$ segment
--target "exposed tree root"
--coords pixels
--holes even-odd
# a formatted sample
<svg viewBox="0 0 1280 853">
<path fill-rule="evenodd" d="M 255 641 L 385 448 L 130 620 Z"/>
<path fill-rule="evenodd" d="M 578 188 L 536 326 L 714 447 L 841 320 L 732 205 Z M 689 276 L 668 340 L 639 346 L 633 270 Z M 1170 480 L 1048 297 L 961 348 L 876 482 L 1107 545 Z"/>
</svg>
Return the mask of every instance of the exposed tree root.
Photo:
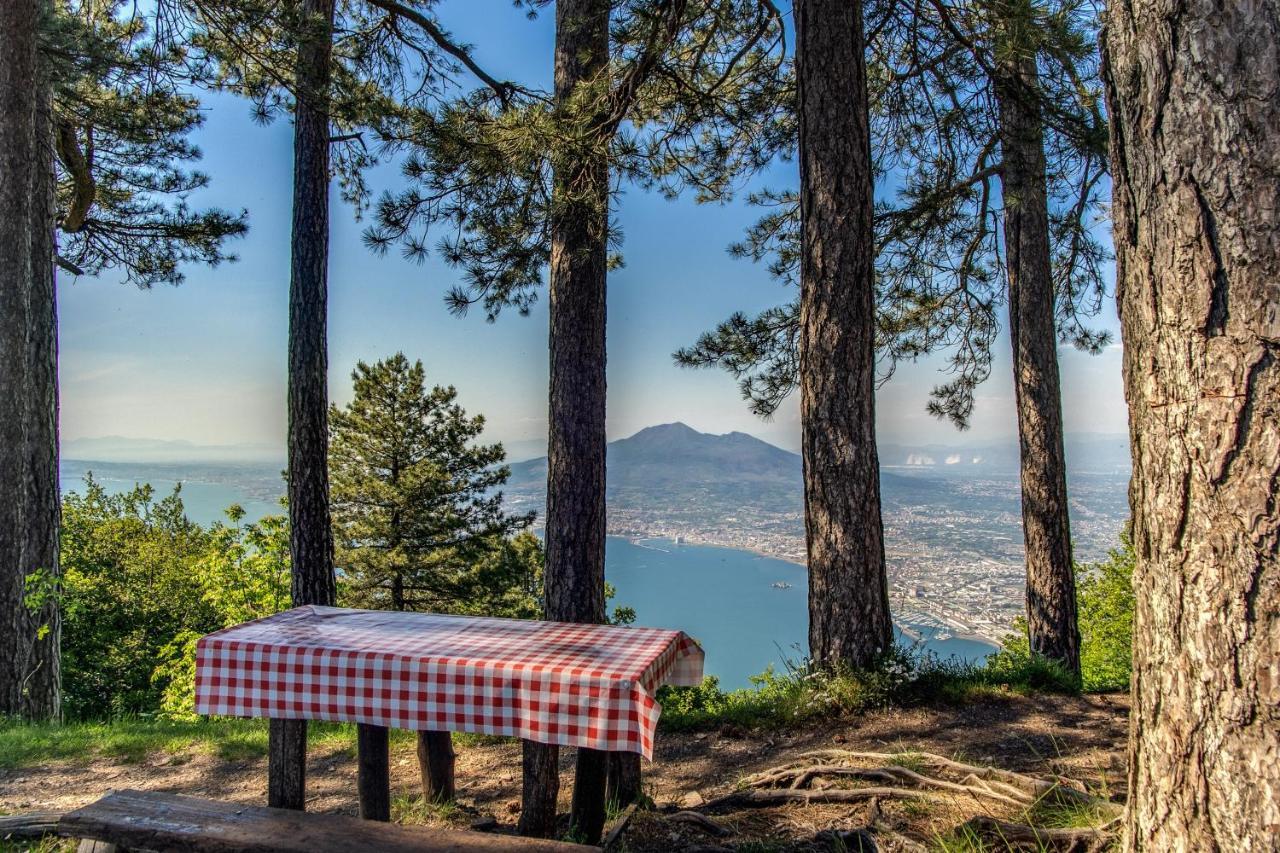
<svg viewBox="0 0 1280 853">
<path fill-rule="evenodd" d="M 893 765 L 870 768 L 860 768 L 843 765 L 810 765 L 771 771 L 748 779 L 745 784 L 750 788 L 764 788 L 785 783 L 790 790 L 804 789 L 815 777 L 838 776 L 860 781 L 902 785 L 910 788 L 942 790 L 983 799 L 988 799 L 1017 807 L 1027 807 L 1034 801 L 1031 797 L 1015 789 L 1000 790 L 971 774 L 961 783 L 923 775 L 904 767 Z"/>
<path fill-rule="evenodd" d="M 1098 853 L 1108 848 L 1115 839 L 1115 833 L 1108 828 L 1112 824 L 1099 828 L 1039 828 L 1024 824 L 1012 823 L 980 815 L 969 820 L 961 826 L 979 837 L 997 839 L 1006 844 L 1020 844 L 1033 845 L 1038 849 L 1048 847 L 1062 853 Z"/>
<path fill-rule="evenodd" d="M 965 775 L 966 783 L 972 785 L 970 777 L 983 783 L 988 790 L 1023 799 L 1030 797 L 1032 801 L 1044 799 L 1083 804 L 1094 805 L 1102 801 L 1088 793 L 1084 785 L 1079 781 L 1056 775 L 1049 780 L 994 767 L 973 765 L 932 753 L 924 752 L 899 753 L 859 752 L 831 749 L 803 753 L 800 758 L 857 760 L 883 762 L 900 761 L 907 756 L 936 770 L 946 770 Z"/>
<path fill-rule="evenodd" d="M 785 789 L 767 789 L 751 788 L 734 792 L 710 801 L 705 806 L 708 810 L 726 806 L 765 807 L 797 802 L 808 804 L 859 803 L 874 799 L 918 800 L 932 802 L 952 802 L 952 797 L 924 790 L 884 787 L 864 787 L 847 789 L 835 788 L 821 790 Z"/>
<path fill-rule="evenodd" d="M 1115 805 L 1089 794 L 1082 783 L 1058 775 L 1045 779 L 998 768 L 973 765 L 928 752 L 902 753 L 859 752 L 831 749 L 802 753 L 796 762 L 765 770 L 746 778 L 741 789 L 709 801 L 702 807 L 707 810 L 729 807 L 772 807 L 790 803 L 815 804 L 870 803 L 866 827 L 856 830 L 827 830 L 818 837 L 873 839 L 877 837 L 899 850 L 924 850 L 920 843 L 896 832 L 882 820 L 878 804 L 882 799 L 956 805 L 957 797 L 968 797 L 1025 812 L 1043 802 L 1089 807 L 1115 814 Z M 1072 853 L 1097 853 L 1113 842 L 1115 821 L 1098 828 L 1045 829 L 984 816 L 973 818 L 961 826 L 963 830 L 1016 845 L 1032 845 Z M 705 827 L 721 826 L 698 812 L 685 811 L 668 818 Z M 841 778 L 861 783 L 860 787 L 810 787 L 817 779 Z M 932 775 L 902 765 L 909 762 L 933 771 Z M 876 762 L 875 766 L 856 766 L 854 762 Z"/>
<path fill-rule="evenodd" d="M 667 816 L 666 820 L 675 822 L 691 824 L 716 837 L 725 837 L 735 834 L 733 830 L 723 824 L 695 811 L 685 810 Z"/>
</svg>

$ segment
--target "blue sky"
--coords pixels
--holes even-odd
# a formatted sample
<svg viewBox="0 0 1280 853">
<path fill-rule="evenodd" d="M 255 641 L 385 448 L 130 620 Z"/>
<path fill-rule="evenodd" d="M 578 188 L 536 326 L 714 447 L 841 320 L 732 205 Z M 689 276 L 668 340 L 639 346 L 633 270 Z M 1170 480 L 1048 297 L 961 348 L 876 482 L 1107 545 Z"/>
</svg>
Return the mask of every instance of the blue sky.
<svg viewBox="0 0 1280 853">
<path fill-rule="evenodd" d="M 286 119 L 264 128 L 252 122 L 248 103 L 223 95 L 205 97 L 206 123 L 194 136 L 213 184 L 191 203 L 249 210 L 251 233 L 233 246 L 241 261 L 211 270 L 192 266 L 182 287 L 138 291 L 112 276 L 60 280 L 62 415 L 63 440 L 110 435 L 187 440 L 198 444 L 283 446 L 291 180 L 291 127 Z M 725 250 L 757 216 L 745 203 L 705 207 L 630 189 L 621 198 L 617 216 L 624 233 L 625 268 L 611 274 L 609 285 L 609 433 L 615 439 L 654 423 L 681 420 L 707 432 L 747 431 L 791 449 L 798 446 L 798 410 L 793 399 L 768 423 L 748 413 L 731 378 L 719 371 L 688 371 L 673 366 L 669 354 L 735 310 L 756 311 L 789 296 L 760 266 L 729 257 Z M 335 402 L 349 400 L 351 366 L 399 351 L 425 362 L 431 382 L 457 385 L 463 406 L 488 417 L 490 437 L 507 442 L 514 456 L 527 456 L 544 437 L 547 366 L 545 298 L 526 319 L 512 313 L 489 325 L 478 312 L 460 320 L 446 312 L 442 296 L 457 276 L 436 260 L 420 264 L 369 254 L 359 239 L 363 226 L 334 192 L 330 271 L 330 388 Z M 942 380 L 937 359 L 904 366 L 878 396 L 878 429 L 882 442 L 957 444 L 1012 435 L 1015 429 L 1007 339 L 1001 339 L 992 379 L 982 388 L 972 431 L 962 434 L 924 412 L 929 389 Z M 476 45 L 476 57 L 498 77 L 547 81 L 551 65 L 551 15 L 529 22 L 505 0 L 444 0 L 439 15 L 459 37 Z M 1096 357 L 1061 349 L 1066 426 L 1072 432 L 1122 432 L 1126 429 L 1118 345 Z M 794 165 L 781 163 L 755 185 L 794 185 Z M 372 183 L 378 189 L 395 187 L 398 172 L 388 165 L 374 172 Z M 1099 324 L 1116 329 L 1114 307 L 1109 302 Z"/>
</svg>

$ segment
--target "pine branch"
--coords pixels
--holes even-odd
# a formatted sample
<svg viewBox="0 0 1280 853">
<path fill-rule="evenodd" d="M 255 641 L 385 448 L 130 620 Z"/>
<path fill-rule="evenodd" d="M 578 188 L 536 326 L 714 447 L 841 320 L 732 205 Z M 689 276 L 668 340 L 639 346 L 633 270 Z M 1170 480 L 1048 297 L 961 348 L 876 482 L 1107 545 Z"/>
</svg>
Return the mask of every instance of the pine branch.
<svg viewBox="0 0 1280 853">
<path fill-rule="evenodd" d="M 526 91 L 509 81 L 499 81 L 478 65 L 466 49 L 452 40 L 435 22 L 419 11 L 394 0 L 367 0 L 370 4 L 391 14 L 408 20 L 415 24 L 427 34 L 437 46 L 458 60 L 478 79 L 495 92 L 504 107 L 509 105 L 511 99 L 515 93 Z"/>
</svg>

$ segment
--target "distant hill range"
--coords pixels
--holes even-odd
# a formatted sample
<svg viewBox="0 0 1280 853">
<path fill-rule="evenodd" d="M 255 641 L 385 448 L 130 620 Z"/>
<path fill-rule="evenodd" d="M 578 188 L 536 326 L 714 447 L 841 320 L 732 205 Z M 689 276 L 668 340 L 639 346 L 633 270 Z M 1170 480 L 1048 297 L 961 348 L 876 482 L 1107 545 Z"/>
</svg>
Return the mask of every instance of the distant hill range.
<svg viewBox="0 0 1280 853">
<path fill-rule="evenodd" d="M 682 515 L 734 516 L 742 509 L 756 509 L 775 514 L 798 516 L 802 509 L 802 457 L 740 431 L 717 435 L 699 432 L 681 422 L 650 427 L 608 445 L 607 470 L 607 493 L 611 510 L 649 511 L 674 521 Z M 547 472 L 545 456 L 512 465 L 512 476 L 505 490 L 508 496 L 541 507 Z M 926 478 L 881 472 L 887 498 L 933 491 L 943 485 Z"/>
<path fill-rule="evenodd" d="M 702 433 L 680 422 L 649 427 L 608 445 L 607 474 L 611 521 L 619 512 L 695 524 L 698 518 L 732 518 L 759 513 L 797 518 L 802 511 L 802 464 L 800 455 L 741 432 L 718 435 Z M 1019 468 L 1016 441 L 1010 447 L 997 443 L 961 448 L 883 444 L 880 448 L 882 493 L 886 509 L 958 499 L 954 478 L 1015 477 Z M 1086 436 L 1068 442 L 1068 461 L 1079 460 L 1090 473 L 1117 474 L 1127 470 L 1127 442 L 1124 437 Z M 512 476 L 504 491 L 515 504 L 543 509 L 546 479 L 546 457 L 512 464 Z"/>
</svg>

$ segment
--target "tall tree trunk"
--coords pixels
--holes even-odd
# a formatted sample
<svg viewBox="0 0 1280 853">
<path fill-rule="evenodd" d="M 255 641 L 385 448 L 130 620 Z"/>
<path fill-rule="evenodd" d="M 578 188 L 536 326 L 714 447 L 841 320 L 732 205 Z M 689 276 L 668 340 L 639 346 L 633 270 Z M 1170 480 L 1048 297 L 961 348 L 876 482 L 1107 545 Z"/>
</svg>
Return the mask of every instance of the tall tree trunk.
<svg viewBox="0 0 1280 853">
<path fill-rule="evenodd" d="M 1017 30 L 1030 19 L 1030 4 L 1015 2 L 1007 23 L 1013 32 L 1007 58 L 999 59 L 1001 74 L 994 83 L 999 104 L 1004 229 L 1015 393 L 1020 444 L 1022 504 L 1026 574 L 1026 608 L 1031 652 L 1061 663 L 1077 680 L 1080 674 L 1079 638 L 1068 508 L 1050 240 L 1042 117 L 1031 95 L 1039 89 L 1035 55 L 1018 46 Z"/>
<path fill-rule="evenodd" d="M 291 527 L 292 596 L 294 605 L 311 604 L 332 605 L 335 600 L 332 535 L 329 508 L 327 397 L 327 281 L 329 213 L 329 94 L 334 0 L 302 0 L 302 26 L 297 49 L 292 246 L 289 310 L 289 381 L 288 492 Z"/>
<path fill-rule="evenodd" d="M 32 277 L 39 203 L 34 199 L 32 175 L 41 168 L 36 137 L 38 0 L 0 0 L 0 155 L 0 407 L 0 481 L 7 493 L 0 503 L 0 716 L 21 714 L 26 710 L 23 697 L 34 638 L 34 624 L 23 600 L 26 577 L 34 568 L 27 535 L 30 511 L 26 488 L 32 474 L 28 440 L 30 428 L 27 405 L 32 393 L 29 344 L 32 334 Z"/>
<path fill-rule="evenodd" d="M 289 299 L 288 386 L 288 495 L 290 520 L 291 594 L 293 605 L 334 605 L 336 598 L 332 532 L 329 508 L 327 360 L 327 282 L 329 210 L 329 98 L 334 0 L 301 0 L 297 51 L 291 270 Z M 271 720 L 268 805 L 299 810 L 305 808 L 306 720 Z"/>
<path fill-rule="evenodd" d="M 797 0 L 795 7 L 802 243 L 799 372 L 809 582 L 810 650 L 816 664 L 838 667 L 867 667 L 892 644 L 882 525 L 878 458 L 875 437 L 875 388 L 872 175 L 861 5 L 843 0 Z"/>
<path fill-rule="evenodd" d="M 567 112 L 581 108 L 572 99 L 582 86 L 598 81 L 609 67 L 609 0 L 562 0 L 556 4 L 555 100 L 571 136 L 553 154 L 555 202 L 551 216 L 549 425 L 545 589 L 547 619 L 562 621 L 599 623 L 604 621 L 606 411 L 606 300 L 609 179 L 606 140 L 600 139 L 600 118 Z M 522 831 L 545 836 L 553 828 L 558 782 L 526 787 Z M 604 821 L 603 783 L 598 796 L 575 796 L 571 823 L 589 842 L 598 837 Z M 579 749 L 577 779 L 603 779 L 605 755 L 594 750 Z M 526 767 L 554 766 L 554 745 L 527 745 Z"/>
<path fill-rule="evenodd" d="M 1133 459 L 1131 488 L 1136 596 L 1126 847 L 1131 850 L 1268 851 L 1280 836 L 1280 411 L 1280 6 L 1274 1 L 1154 2 L 1111 5 L 1104 40 L 1111 134 L 1116 270 Z"/>
<path fill-rule="evenodd" d="M 31 719 L 55 719 L 60 716 L 61 692 L 60 640 L 61 626 L 58 592 L 61 575 L 59 561 L 60 500 L 58 466 L 58 383 L 56 281 L 53 259 L 55 251 L 55 190 L 52 108 L 52 92 L 47 70 L 40 70 L 35 119 L 37 165 L 32 171 L 32 197 L 35 220 L 32 232 L 29 359 L 28 442 L 29 466 L 26 497 L 29 503 L 27 526 L 28 564 L 41 573 L 43 601 L 33 614 L 36 634 L 30 656 L 24 715 Z"/>
</svg>

